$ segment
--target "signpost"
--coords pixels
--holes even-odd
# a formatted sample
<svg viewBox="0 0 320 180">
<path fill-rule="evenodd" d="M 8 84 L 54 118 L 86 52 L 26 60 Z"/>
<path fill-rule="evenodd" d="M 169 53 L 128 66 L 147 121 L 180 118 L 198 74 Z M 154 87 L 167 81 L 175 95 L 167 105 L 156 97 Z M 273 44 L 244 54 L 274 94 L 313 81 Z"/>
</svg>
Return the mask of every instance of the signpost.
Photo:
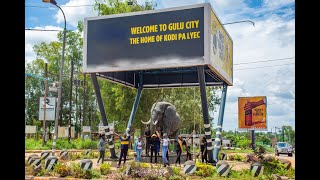
<svg viewBox="0 0 320 180">
<path fill-rule="evenodd" d="M 54 121 L 55 119 L 56 103 L 56 98 L 54 97 L 46 97 L 46 103 L 45 110 L 46 108 L 45 119 L 47 121 Z M 44 97 L 40 97 L 39 104 L 39 120 L 44 120 Z"/>
</svg>

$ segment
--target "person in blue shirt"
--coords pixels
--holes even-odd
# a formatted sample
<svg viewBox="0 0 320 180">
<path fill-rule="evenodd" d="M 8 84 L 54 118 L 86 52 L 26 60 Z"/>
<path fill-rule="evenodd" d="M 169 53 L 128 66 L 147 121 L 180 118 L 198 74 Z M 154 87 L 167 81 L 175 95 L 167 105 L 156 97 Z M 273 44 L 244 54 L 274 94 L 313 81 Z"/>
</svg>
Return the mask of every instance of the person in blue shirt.
<svg viewBox="0 0 320 180">
<path fill-rule="evenodd" d="M 141 156 L 143 144 L 142 139 L 140 136 L 136 142 L 135 142 L 134 146 L 134 150 L 136 153 L 136 158 L 137 162 L 140 162 L 141 160 Z"/>
</svg>

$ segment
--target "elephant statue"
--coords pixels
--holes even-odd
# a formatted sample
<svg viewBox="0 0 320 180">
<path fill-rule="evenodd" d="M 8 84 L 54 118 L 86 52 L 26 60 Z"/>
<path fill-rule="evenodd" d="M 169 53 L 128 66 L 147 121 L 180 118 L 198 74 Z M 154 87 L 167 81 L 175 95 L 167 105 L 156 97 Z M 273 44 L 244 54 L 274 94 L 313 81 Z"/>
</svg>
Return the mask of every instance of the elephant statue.
<svg viewBox="0 0 320 180">
<path fill-rule="evenodd" d="M 168 137 L 171 138 L 177 139 L 180 132 L 180 117 L 176 110 L 175 106 L 168 102 L 156 102 L 158 103 L 154 103 L 151 109 L 151 117 L 149 121 L 147 122 L 140 121 L 144 124 L 149 126 L 151 134 L 154 134 L 158 127 L 160 127 L 163 131 L 163 133 L 167 133 Z"/>
</svg>

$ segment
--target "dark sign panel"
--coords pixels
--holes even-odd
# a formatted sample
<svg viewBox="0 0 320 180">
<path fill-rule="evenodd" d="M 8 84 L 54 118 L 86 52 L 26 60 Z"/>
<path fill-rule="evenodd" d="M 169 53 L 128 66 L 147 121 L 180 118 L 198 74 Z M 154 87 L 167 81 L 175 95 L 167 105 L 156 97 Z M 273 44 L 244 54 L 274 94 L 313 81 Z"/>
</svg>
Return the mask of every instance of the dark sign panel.
<svg viewBox="0 0 320 180">
<path fill-rule="evenodd" d="M 84 68 L 84 72 L 107 72 L 163 68 L 192 66 L 204 64 L 204 7 L 202 6 L 193 8 L 177 10 L 159 11 L 154 11 L 138 13 L 130 13 L 122 15 L 114 15 L 89 18 L 85 19 Z"/>
</svg>

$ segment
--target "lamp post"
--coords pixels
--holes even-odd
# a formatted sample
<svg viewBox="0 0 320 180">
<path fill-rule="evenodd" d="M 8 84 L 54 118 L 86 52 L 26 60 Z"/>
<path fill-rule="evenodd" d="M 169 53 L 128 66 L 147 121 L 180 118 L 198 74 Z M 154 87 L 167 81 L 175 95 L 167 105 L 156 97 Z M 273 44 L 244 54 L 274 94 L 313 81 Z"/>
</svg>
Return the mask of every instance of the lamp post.
<svg viewBox="0 0 320 180">
<path fill-rule="evenodd" d="M 52 154 L 54 157 L 55 153 L 56 142 L 58 135 L 58 121 L 60 108 L 61 102 L 62 84 L 63 73 L 64 61 L 65 44 L 66 38 L 66 20 L 65 15 L 63 11 L 60 6 L 58 6 L 56 1 L 54 0 L 41 0 L 46 3 L 50 3 L 54 5 L 60 9 L 63 15 L 64 19 L 64 24 L 63 37 L 63 41 L 62 54 L 60 71 L 58 89 L 58 94 L 57 109 L 55 119 L 55 131 L 53 141 L 52 150 Z"/>
<path fill-rule="evenodd" d="M 47 70 L 48 68 L 48 64 L 45 60 L 45 82 L 44 97 L 43 112 L 44 110 L 43 115 L 44 113 L 43 118 L 43 134 L 42 145 L 44 146 L 46 143 L 46 137 L 45 139 L 46 135 L 46 108 L 47 100 L 46 102 L 47 96 L 47 86 L 48 70 Z"/>
</svg>

